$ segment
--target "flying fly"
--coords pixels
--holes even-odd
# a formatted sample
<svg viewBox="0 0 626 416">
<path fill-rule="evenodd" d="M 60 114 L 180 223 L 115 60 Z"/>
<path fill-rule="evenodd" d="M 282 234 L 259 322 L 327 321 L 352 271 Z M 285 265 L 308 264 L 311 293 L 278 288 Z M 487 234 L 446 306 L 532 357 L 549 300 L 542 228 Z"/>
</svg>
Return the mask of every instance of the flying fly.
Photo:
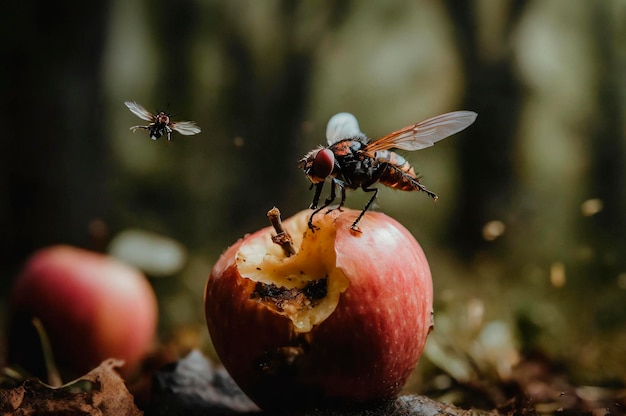
<svg viewBox="0 0 626 416">
<path fill-rule="evenodd" d="M 336 198 L 336 187 L 341 189 L 341 198 L 338 209 L 343 208 L 346 198 L 345 189 L 362 189 L 373 194 L 350 228 L 359 232 L 358 223 L 375 199 L 379 189 L 372 186 L 378 182 L 395 189 L 407 191 L 422 191 L 435 200 L 439 199 L 437 195 L 426 188 L 421 182 L 413 167 L 400 155 L 391 149 L 414 151 L 429 147 L 441 140 L 459 132 L 472 124 L 477 117 L 477 113 L 470 111 L 457 111 L 440 115 L 408 126 L 370 142 L 369 138 L 361 132 L 357 120 L 351 113 L 338 113 L 329 120 L 326 133 L 328 146 L 315 149 L 309 152 L 299 161 L 298 166 L 303 169 L 305 174 L 315 188 L 314 196 L 310 208 L 315 210 L 311 215 L 308 222 L 308 227 L 314 231 L 313 216 L 333 203 Z M 321 207 L 317 208 L 326 178 L 331 180 L 330 194 Z"/>
<path fill-rule="evenodd" d="M 175 131 L 183 135 L 193 135 L 198 133 L 202 130 L 192 121 L 172 121 L 169 114 L 163 112 L 159 112 L 155 115 L 150 112 L 136 102 L 127 101 L 125 104 L 131 112 L 143 120 L 151 122 L 147 126 L 138 125 L 130 128 L 133 132 L 138 129 L 149 130 L 150 139 L 157 140 L 166 133 L 168 140 L 171 140 L 171 132 Z"/>
</svg>

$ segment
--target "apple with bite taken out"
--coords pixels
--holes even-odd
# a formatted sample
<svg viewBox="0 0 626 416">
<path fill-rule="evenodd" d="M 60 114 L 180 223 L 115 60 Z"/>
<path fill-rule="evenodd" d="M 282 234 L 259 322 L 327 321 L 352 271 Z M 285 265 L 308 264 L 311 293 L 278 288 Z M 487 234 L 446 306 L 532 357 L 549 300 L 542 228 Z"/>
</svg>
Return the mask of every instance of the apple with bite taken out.
<svg viewBox="0 0 626 416">
<path fill-rule="evenodd" d="M 56 245 L 39 250 L 30 257 L 15 281 L 10 295 L 8 343 L 8 364 L 23 367 L 32 374 L 46 379 L 46 371 L 40 339 L 32 323 L 32 318 L 38 318 L 49 340 L 55 362 L 65 377 L 75 377 L 86 373 L 108 358 L 125 359 L 125 364 L 120 370 L 123 375 L 130 375 L 153 345 L 158 314 L 156 297 L 148 281 L 141 272 L 109 256 L 65 245 Z"/>
<path fill-rule="evenodd" d="M 380 212 L 367 212 L 360 223 L 360 233 L 350 228 L 360 211 L 337 209 L 315 215 L 312 230 L 307 225 L 311 211 L 302 211 L 277 226 L 274 213 L 274 228 L 268 227 L 245 237 L 226 250 L 214 266 L 205 287 L 205 309 L 208 328 L 217 353 L 228 371 L 243 391 L 263 409 L 293 409 L 307 407 L 351 406 L 386 400 L 397 396 L 419 359 L 432 326 L 433 295 L 431 273 L 423 251 L 410 232 L 395 220 Z"/>
</svg>

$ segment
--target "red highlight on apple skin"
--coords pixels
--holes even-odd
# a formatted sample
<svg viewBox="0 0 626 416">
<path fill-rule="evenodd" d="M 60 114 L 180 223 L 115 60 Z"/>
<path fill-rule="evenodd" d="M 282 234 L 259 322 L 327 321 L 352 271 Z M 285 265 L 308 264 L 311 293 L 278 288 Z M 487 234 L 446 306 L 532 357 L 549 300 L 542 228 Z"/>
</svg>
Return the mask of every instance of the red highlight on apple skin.
<svg viewBox="0 0 626 416">
<path fill-rule="evenodd" d="M 401 224 L 382 213 L 368 212 L 360 223 L 361 233 L 352 233 L 350 227 L 360 211 L 345 210 L 316 215 L 315 226 L 320 228 L 313 233 L 307 225 L 311 210 L 300 212 L 282 223 L 293 239 L 297 254 L 285 256 L 280 247 L 272 242 L 273 227 L 265 228 L 242 239 L 226 250 L 215 265 L 207 281 L 205 292 L 205 309 L 208 328 L 217 353 L 238 385 L 262 408 L 287 410 L 306 407 L 351 406 L 390 399 L 398 395 L 422 354 L 428 334 L 432 328 L 433 289 L 431 275 L 427 260 L 418 242 Z"/>
</svg>

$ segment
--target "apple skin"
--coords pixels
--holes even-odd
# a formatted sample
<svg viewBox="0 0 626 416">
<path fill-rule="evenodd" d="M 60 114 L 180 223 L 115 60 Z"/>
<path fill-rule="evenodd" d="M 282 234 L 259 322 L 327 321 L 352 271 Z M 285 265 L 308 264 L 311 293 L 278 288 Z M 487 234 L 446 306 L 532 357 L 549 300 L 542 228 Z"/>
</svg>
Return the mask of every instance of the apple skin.
<svg viewBox="0 0 626 416">
<path fill-rule="evenodd" d="M 11 292 L 9 308 L 8 361 L 11 365 L 18 364 L 33 374 L 46 380 L 46 375 L 40 342 L 31 322 L 33 317 L 39 318 L 49 339 L 55 362 L 65 377 L 81 376 L 108 358 L 124 359 L 125 365 L 120 369 L 121 375 L 130 375 L 153 345 L 158 315 L 156 296 L 147 280 L 141 272 L 109 256 L 65 245 L 56 245 L 39 250 L 30 257 L 15 281 Z"/>
<path fill-rule="evenodd" d="M 271 310 L 262 303 L 250 298 L 256 283 L 241 276 L 236 259 L 242 245 L 258 239 L 270 239 L 274 231 L 270 226 L 238 241 L 224 252 L 215 265 L 208 279 L 205 290 L 205 309 L 208 328 L 216 351 L 229 373 L 246 394 L 262 408 L 286 410 L 307 407 L 351 406 L 390 399 L 398 395 L 419 359 L 432 326 L 433 290 L 430 270 L 423 250 L 411 234 L 399 223 L 382 213 L 368 211 L 359 224 L 361 234 L 349 229 L 359 212 L 346 209 L 317 214 L 314 223 L 318 227 L 331 227 L 331 242 L 325 241 L 318 230 L 313 233 L 305 226 L 311 211 L 302 211 L 283 223 L 292 236 L 299 231 L 312 245 L 329 244 L 334 246 L 336 265 L 349 280 L 349 286 L 340 296 L 336 309 L 309 332 L 296 333 L 290 319 Z"/>
</svg>

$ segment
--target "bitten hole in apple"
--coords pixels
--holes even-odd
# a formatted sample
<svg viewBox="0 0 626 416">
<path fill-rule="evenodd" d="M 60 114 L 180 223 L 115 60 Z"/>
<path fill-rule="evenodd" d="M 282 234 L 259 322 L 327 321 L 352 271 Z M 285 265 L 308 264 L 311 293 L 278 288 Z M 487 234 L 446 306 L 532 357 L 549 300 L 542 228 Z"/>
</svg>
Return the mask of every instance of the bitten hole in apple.
<svg viewBox="0 0 626 416">
<path fill-rule="evenodd" d="M 237 266 L 242 276 L 255 282 L 255 288 L 249 297 L 259 302 L 274 312 L 288 317 L 293 323 L 295 332 L 302 333 L 309 332 L 334 312 L 339 302 L 340 295 L 348 288 L 350 282 L 341 270 L 336 267 L 335 236 L 335 228 L 330 226 L 323 226 L 312 235 L 305 222 L 298 216 L 296 221 L 289 219 L 281 224 L 290 236 L 296 253 L 287 255 L 273 239 L 274 227 L 268 227 L 243 243 L 236 255 Z M 321 221 L 330 221 L 332 218 L 322 216 Z"/>
<path fill-rule="evenodd" d="M 302 288 L 294 288 L 290 289 L 283 287 L 279 287 L 273 284 L 268 284 L 257 282 L 254 291 L 251 296 L 251 299 L 257 299 L 272 309 L 278 312 L 282 312 L 287 311 L 291 314 L 299 311 L 308 310 L 316 306 L 327 295 L 328 289 L 328 277 L 309 282 Z"/>
</svg>

